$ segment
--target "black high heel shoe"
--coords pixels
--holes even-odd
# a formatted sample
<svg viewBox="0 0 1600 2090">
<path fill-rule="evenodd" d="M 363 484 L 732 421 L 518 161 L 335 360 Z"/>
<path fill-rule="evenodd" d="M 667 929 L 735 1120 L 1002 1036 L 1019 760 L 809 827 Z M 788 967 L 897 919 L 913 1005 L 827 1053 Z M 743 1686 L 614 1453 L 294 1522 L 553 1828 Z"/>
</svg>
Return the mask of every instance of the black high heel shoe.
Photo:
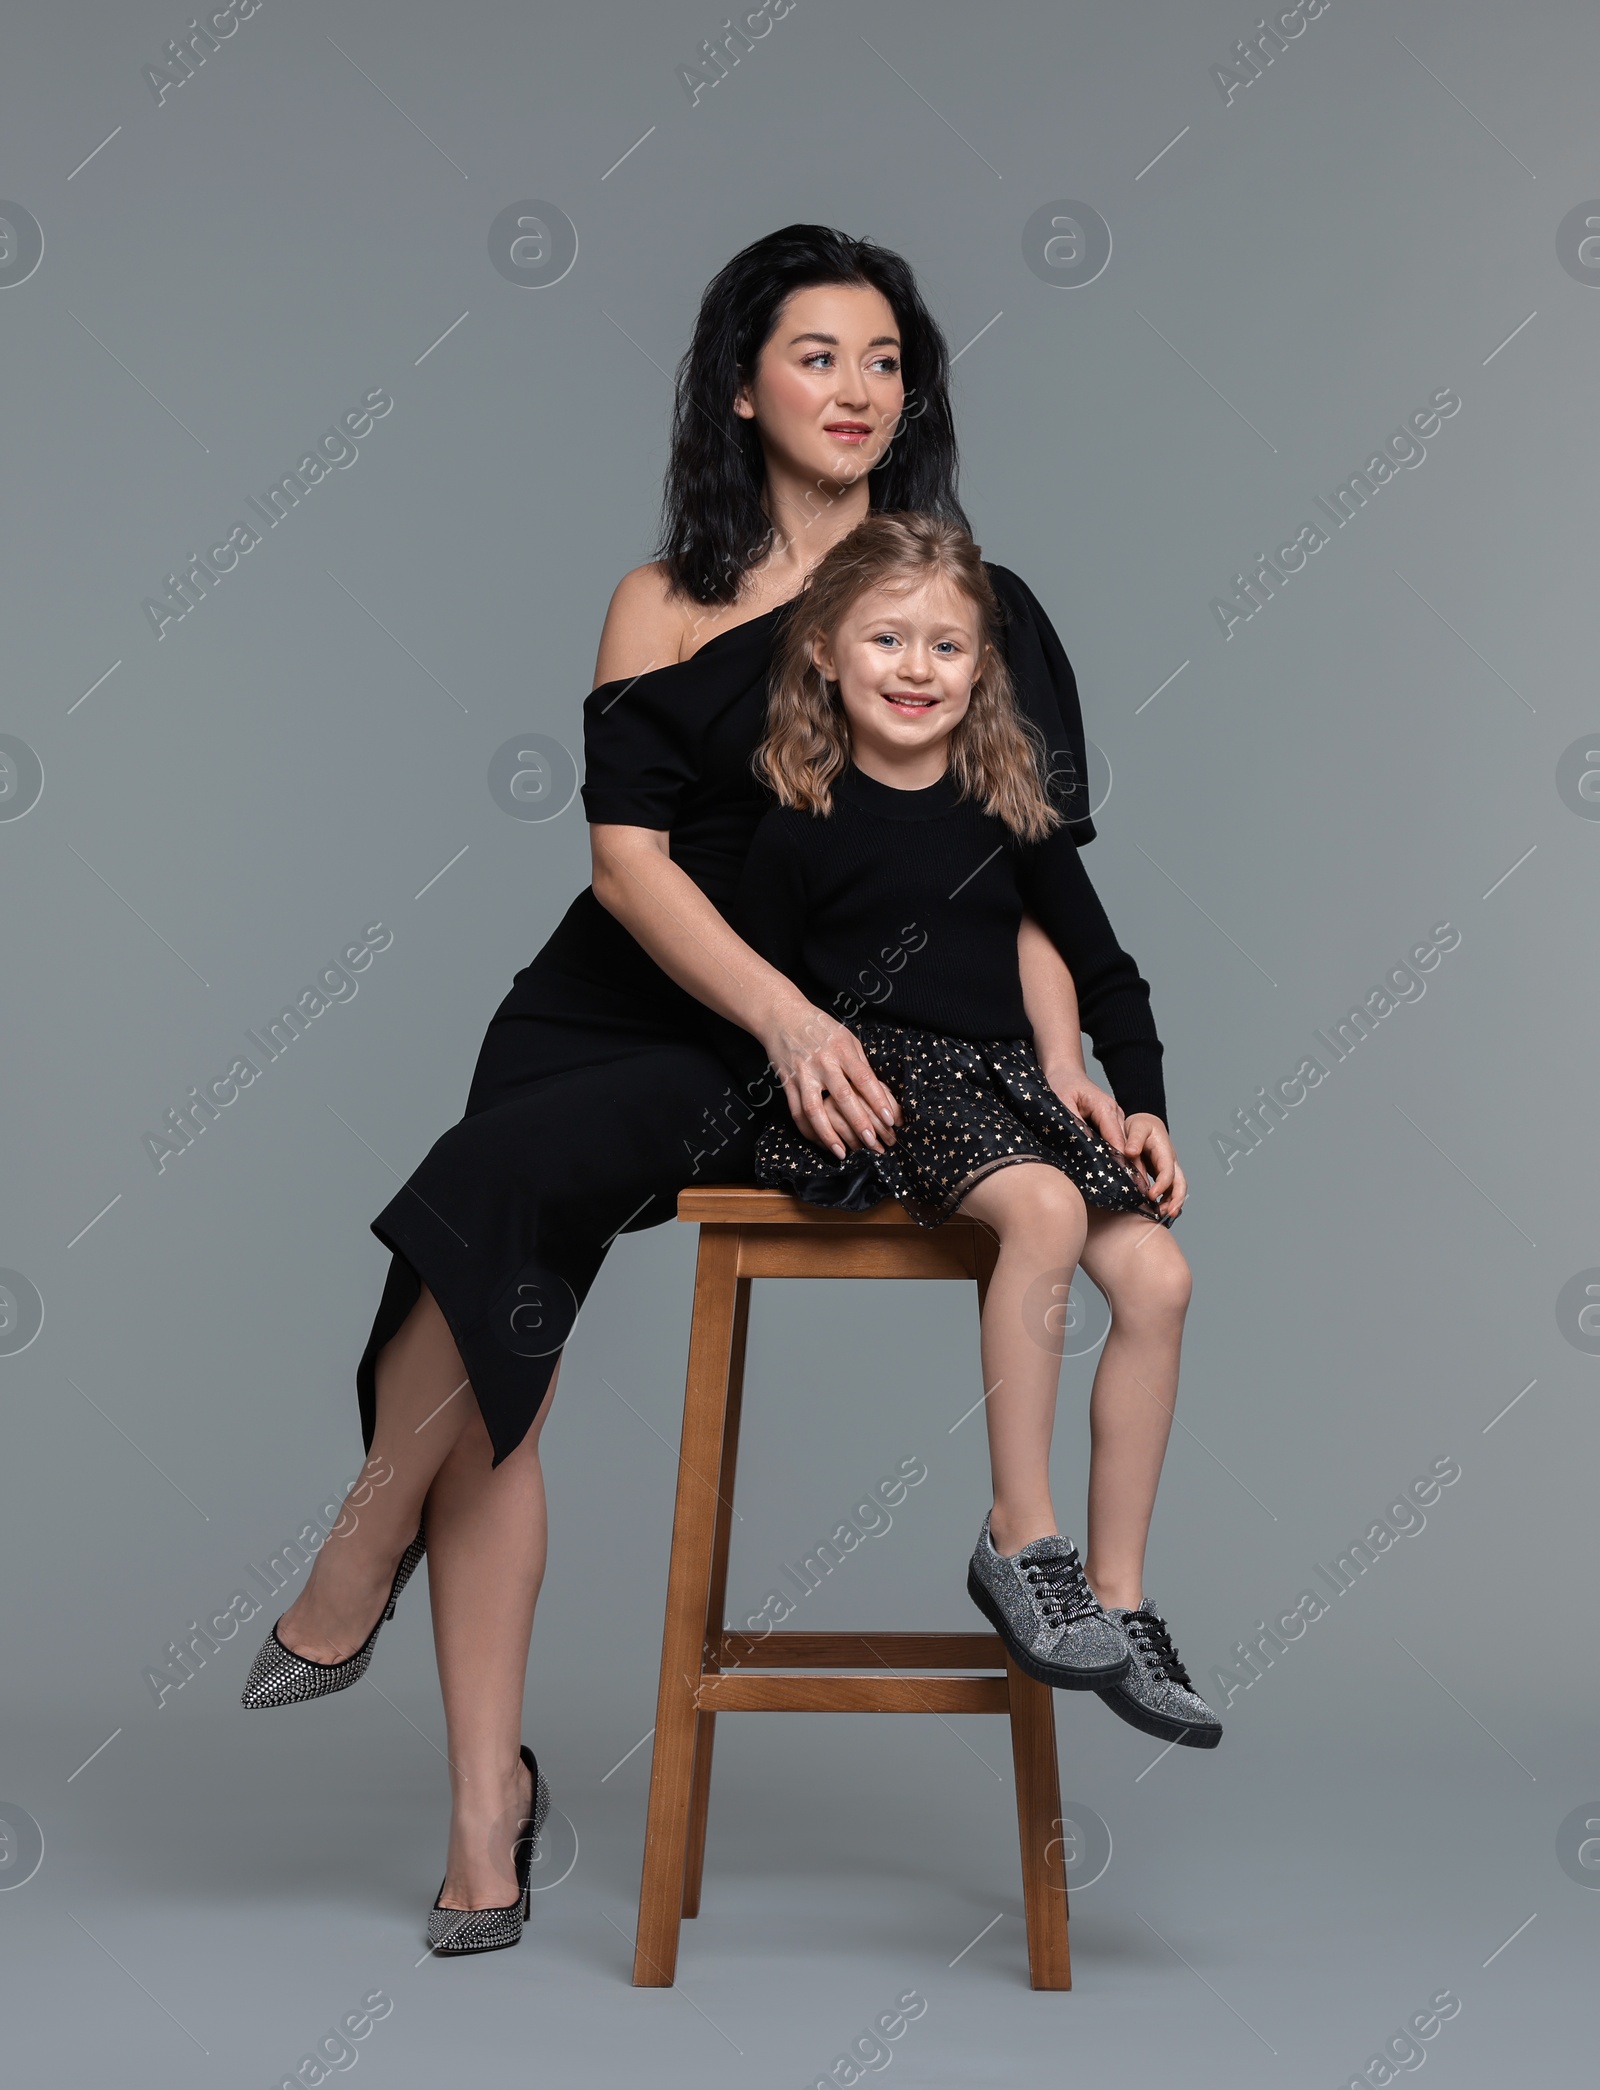
<svg viewBox="0 0 1600 2090">
<path fill-rule="evenodd" d="M 385 1608 L 364 1643 L 349 1656 L 336 1663 L 321 1663 L 294 1653 L 279 1640 L 276 1623 L 254 1660 L 240 1702 L 249 1709 L 296 1704 L 342 1690 L 358 1682 L 367 1670 L 381 1625 L 393 1617 L 398 1597 L 424 1555 L 425 1543 L 422 1527 L 402 1555 Z"/>
<path fill-rule="evenodd" d="M 519 1758 L 532 1774 L 532 1815 L 523 1819 L 514 1855 L 519 1892 L 517 1899 L 504 1907 L 464 1910 L 442 1908 L 437 1897 L 427 1919 L 427 1944 L 439 1956 L 462 1955 L 508 1948 L 520 1942 L 523 1926 L 531 1911 L 531 1870 L 533 1851 L 550 1807 L 550 1791 L 531 1751 L 522 1744 Z"/>
</svg>

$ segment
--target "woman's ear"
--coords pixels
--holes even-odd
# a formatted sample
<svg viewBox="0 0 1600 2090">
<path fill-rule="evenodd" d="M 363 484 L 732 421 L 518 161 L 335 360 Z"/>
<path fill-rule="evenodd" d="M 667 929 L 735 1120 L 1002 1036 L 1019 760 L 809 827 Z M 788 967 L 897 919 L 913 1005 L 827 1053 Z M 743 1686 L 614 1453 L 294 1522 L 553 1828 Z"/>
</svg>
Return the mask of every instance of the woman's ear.
<svg viewBox="0 0 1600 2090">
<path fill-rule="evenodd" d="M 733 409 L 737 417 L 747 419 L 755 419 L 756 411 L 748 382 L 742 382 L 734 396 Z"/>
</svg>

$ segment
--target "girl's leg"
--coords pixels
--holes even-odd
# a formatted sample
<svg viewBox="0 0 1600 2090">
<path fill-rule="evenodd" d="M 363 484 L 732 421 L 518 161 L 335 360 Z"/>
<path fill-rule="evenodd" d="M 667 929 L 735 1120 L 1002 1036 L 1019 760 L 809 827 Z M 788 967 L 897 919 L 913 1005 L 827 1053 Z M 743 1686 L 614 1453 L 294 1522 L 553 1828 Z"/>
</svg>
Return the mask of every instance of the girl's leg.
<svg viewBox="0 0 1600 2090">
<path fill-rule="evenodd" d="M 1093 1381 L 1090 1410 L 1091 1439 L 1086 1576 L 1102 1606 L 1133 1608 L 1141 1602 L 1145 1545 L 1176 1399 L 1182 1332 L 1191 1289 L 1190 1267 L 1168 1231 L 1137 1213 L 1091 1212 L 1081 1265 L 1110 1301 L 1113 1319 Z"/>
<path fill-rule="evenodd" d="M 363 1643 L 381 1612 L 403 1551 L 416 1534 L 430 1486 L 469 1421 L 478 1419 L 476 1403 L 450 1330 L 427 1286 L 378 1358 L 376 1368 L 376 1420 L 371 1455 L 340 1516 L 318 1553 L 305 1587 L 279 1624 L 279 1638 L 294 1652 L 321 1663 L 342 1660 Z"/>
<path fill-rule="evenodd" d="M 970 1191 L 959 1209 L 990 1227 L 999 1240 L 999 1255 L 989 1283 L 981 1324 L 981 1351 L 994 1495 L 990 1532 L 995 1550 L 1005 1556 L 1058 1529 L 1049 1489 L 1049 1457 L 1064 1334 L 1062 1308 L 1085 1238 L 1088 1216 L 1082 1196 L 1068 1177 L 1050 1164 L 1025 1162 L 998 1169 Z"/>
<path fill-rule="evenodd" d="M 513 1851 L 518 1824 L 532 1812 L 531 1776 L 519 1760 L 526 1665 L 533 1615 L 546 1561 L 546 1509 L 538 1441 L 554 1395 L 554 1383 L 524 1441 L 493 1470 L 491 1443 L 475 1404 L 428 1493 L 427 1507 L 428 1564 L 436 1650 L 445 1709 L 452 1796 L 452 1818 L 442 1906 L 454 1908 L 504 1907 L 517 1897 Z"/>
</svg>

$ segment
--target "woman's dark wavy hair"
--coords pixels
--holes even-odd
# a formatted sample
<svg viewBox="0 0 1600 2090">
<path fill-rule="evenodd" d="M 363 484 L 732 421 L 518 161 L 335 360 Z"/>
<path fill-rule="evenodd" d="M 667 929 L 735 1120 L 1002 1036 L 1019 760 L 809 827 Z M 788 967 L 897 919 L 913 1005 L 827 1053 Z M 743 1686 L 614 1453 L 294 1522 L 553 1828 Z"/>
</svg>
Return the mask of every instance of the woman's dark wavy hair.
<svg viewBox="0 0 1600 2090">
<path fill-rule="evenodd" d="M 949 357 L 944 336 L 922 299 L 909 265 L 893 251 L 820 225 L 794 224 L 768 235 L 734 256 L 709 284 L 702 298 L 692 342 L 678 369 L 670 458 L 666 475 L 659 556 L 675 590 L 704 605 L 735 600 L 744 576 L 772 545 L 772 524 L 762 505 L 766 468 L 757 426 L 734 412 L 734 399 L 775 329 L 783 303 L 797 290 L 820 285 L 856 285 L 878 289 L 893 310 L 899 328 L 906 406 L 889 450 L 868 477 L 871 510 L 917 511 L 967 527 L 957 494 L 958 453 L 949 397 Z"/>
</svg>

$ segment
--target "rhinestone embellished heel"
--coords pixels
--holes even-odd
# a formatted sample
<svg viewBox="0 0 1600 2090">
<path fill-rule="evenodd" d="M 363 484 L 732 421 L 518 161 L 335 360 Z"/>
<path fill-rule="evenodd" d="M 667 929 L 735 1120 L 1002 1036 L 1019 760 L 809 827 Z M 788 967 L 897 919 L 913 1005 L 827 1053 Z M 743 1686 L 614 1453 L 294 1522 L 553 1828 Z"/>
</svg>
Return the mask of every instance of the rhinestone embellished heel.
<svg viewBox="0 0 1600 2090">
<path fill-rule="evenodd" d="M 385 1608 L 364 1643 L 349 1656 L 336 1663 L 321 1663 L 295 1653 L 280 1642 L 276 1623 L 254 1660 L 240 1702 L 249 1709 L 296 1704 L 343 1690 L 359 1681 L 367 1669 L 381 1625 L 393 1617 L 397 1599 L 425 1553 L 425 1542 L 422 1527 L 402 1555 Z"/>
<path fill-rule="evenodd" d="M 531 1751 L 523 1744 L 519 1758 L 532 1774 L 533 1813 L 523 1820 L 514 1853 L 519 1895 L 510 1905 L 480 1909 L 442 1909 L 437 1896 L 427 1919 L 427 1944 L 438 1956 L 456 1956 L 508 1948 L 520 1942 L 523 1926 L 531 1911 L 531 1869 L 534 1848 L 550 1808 L 550 1790 Z"/>
</svg>

